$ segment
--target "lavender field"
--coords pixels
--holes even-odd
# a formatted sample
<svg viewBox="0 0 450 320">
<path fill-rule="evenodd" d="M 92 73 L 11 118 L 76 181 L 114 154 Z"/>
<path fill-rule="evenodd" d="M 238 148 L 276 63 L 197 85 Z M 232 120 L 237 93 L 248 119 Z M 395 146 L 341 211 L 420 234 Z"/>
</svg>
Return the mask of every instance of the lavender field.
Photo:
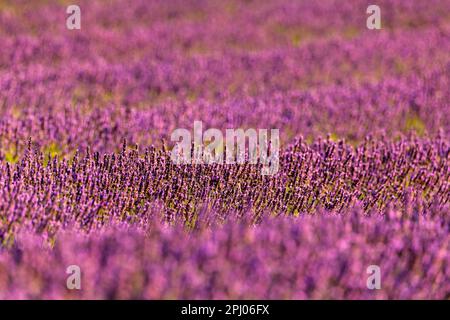
<svg viewBox="0 0 450 320">
<path fill-rule="evenodd" d="M 450 0 L 376 0 L 381 10 L 381 30 L 370 30 L 366 27 L 368 0 L 279 1 L 127 0 L 40 0 L 0 0 L 0 299 L 450 299 Z M 194 121 L 202 121 L 205 128 L 279 129 L 281 146 L 277 158 L 279 169 L 274 175 L 261 175 L 262 163 L 174 163 L 171 154 L 174 144 L 170 136 L 178 127 L 193 131 Z M 81 30 L 68 30 L 66 8 L 73 3 L 81 8 Z M 75 265 L 81 270 L 81 288 L 69 288 L 67 267 Z M 381 288 L 368 287 L 368 266 L 380 266 Z"/>
</svg>

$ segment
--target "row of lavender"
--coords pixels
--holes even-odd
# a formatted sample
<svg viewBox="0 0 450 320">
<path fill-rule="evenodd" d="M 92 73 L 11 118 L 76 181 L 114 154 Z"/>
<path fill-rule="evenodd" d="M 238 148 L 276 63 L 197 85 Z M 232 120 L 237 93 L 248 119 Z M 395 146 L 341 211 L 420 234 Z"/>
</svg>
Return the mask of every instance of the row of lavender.
<svg viewBox="0 0 450 320">
<path fill-rule="evenodd" d="M 99 1 L 79 0 L 75 2 L 82 10 L 82 32 L 68 32 L 65 24 L 67 1 L 52 0 L 32 3 L 25 0 L 4 0 L 0 7 L 0 31 L 8 44 L 25 45 L 25 49 L 14 53 L 9 46 L 1 47 L 2 51 L 10 54 L 2 57 L 1 66 L 7 65 L 12 57 L 17 62 L 61 63 L 64 58 L 73 57 L 73 50 L 83 55 L 75 55 L 76 59 L 88 61 L 95 55 L 107 58 L 107 62 L 120 61 L 137 61 L 142 53 L 163 56 L 171 52 L 183 53 L 189 59 L 189 54 L 220 55 L 236 52 L 243 53 L 265 51 L 271 48 L 285 48 L 292 45 L 301 46 L 306 42 L 322 41 L 337 36 L 349 39 L 366 32 L 366 12 L 368 1 L 358 0 L 345 4 L 338 0 L 324 0 L 319 3 L 268 0 L 263 5 L 255 1 L 222 1 L 176 0 L 169 3 L 162 0 L 149 1 L 137 0 L 130 3 L 121 0 Z M 409 30 L 414 31 L 442 27 L 448 24 L 450 6 L 446 0 L 431 0 L 426 3 L 408 0 L 381 0 L 376 3 L 383 10 L 382 29 L 390 31 Z M 48 41 L 47 46 L 40 42 L 43 38 Z"/>
<path fill-rule="evenodd" d="M 414 137 L 396 142 L 368 139 L 356 149 L 346 143 L 320 139 L 310 146 L 301 139 L 281 152 L 279 158 L 279 172 L 273 176 L 261 176 L 261 164 L 192 164 L 176 165 L 172 162 L 169 151 L 149 147 L 141 154 L 135 146 L 128 151 L 125 143 L 120 153 L 101 155 L 97 152 L 92 155 L 89 149 L 83 157 L 77 153 L 72 159 L 60 161 L 44 154 L 29 141 L 28 149 L 19 163 L 15 165 L 0 163 L 0 209 L 1 215 L 0 238 L 5 246 L 10 244 L 19 229 L 25 228 L 44 234 L 52 239 L 58 228 L 74 224 L 87 231 L 114 221 L 124 221 L 130 224 L 146 224 L 153 207 L 158 206 L 168 222 L 177 219 L 184 221 L 187 228 L 192 228 L 199 222 L 202 211 L 215 210 L 219 216 L 231 212 L 243 213 L 251 209 L 258 216 L 268 212 L 275 215 L 284 214 L 296 216 L 306 212 L 313 212 L 321 207 L 331 210 L 344 211 L 360 202 L 366 210 L 384 208 L 388 205 L 417 200 L 427 207 L 433 204 L 444 206 L 450 201 L 450 174 L 449 163 L 450 147 L 447 141 L 440 137 L 434 140 L 425 140 Z"/>
<path fill-rule="evenodd" d="M 102 153 L 120 150 L 121 139 L 142 145 L 159 144 L 161 139 L 169 140 L 171 132 L 176 128 L 191 128 L 195 120 L 202 120 L 206 127 L 221 128 L 279 128 L 283 143 L 289 143 L 299 132 L 309 139 L 330 133 L 337 138 L 345 138 L 353 144 L 361 143 L 368 133 L 379 137 L 384 133 L 393 138 L 410 131 L 423 135 L 427 133 L 435 135 L 442 129 L 441 135 L 448 138 L 450 131 L 449 105 L 450 97 L 450 63 L 444 68 L 434 71 L 426 76 L 415 75 L 402 78 L 385 79 L 380 82 L 339 86 L 332 86 L 300 91 L 264 93 L 254 97 L 244 94 L 240 94 L 213 102 L 203 99 L 193 101 L 187 100 L 180 101 L 174 100 L 148 107 L 133 107 L 117 102 L 102 105 L 102 94 L 96 94 L 94 89 L 90 94 L 92 102 L 88 104 L 69 102 L 63 99 L 57 100 L 62 105 L 54 106 L 55 92 L 45 88 L 50 85 L 44 81 L 29 84 L 29 89 L 13 94 L 5 88 L 3 115 L 0 121 L 0 159 L 21 154 L 26 146 L 26 142 L 30 136 L 44 148 L 52 148 L 57 155 L 69 155 L 78 148 L 84 149 L 88 146 Z M 30 107 L 20 109 L 18 105 Z M 25 99 L 21 104 L 17 100 Z"/>
<path fill-rule="evenodd" d="M 390 207 L 380 213 L 366 213 L 360 209 L 349 210 L 342 214 L 320 210 L 314 215 L 304 215 L 298 218 L 265 218 L 257 228 L 251 225 L 253 214 L 230 216 L 226 225 L 216 225 L 212 229 L 201 226 L 187 235 L 182 225 L 166 227 L 154 220 L 150 229 L 138 230 L 116 225 L 85 238 L 78 230 L 64 231 L 52 249 L 42 244 L 42 239 L 28 234 L 20 236 L 11 250 L 0 254 L 0 299 L 26 299 L 35 298 L 60 299 L 329 299 L 450 299 L 449 206 L 425 208 L 408 203 L 411 209 L 404 211 Z M 66 267 L 77 265 L 81 269 L 80 290 L 68 290 L 66 286 Z M 373 265 L 380 266 L 381 290 L 367 290 L 367 267 Z"/>
</svg>

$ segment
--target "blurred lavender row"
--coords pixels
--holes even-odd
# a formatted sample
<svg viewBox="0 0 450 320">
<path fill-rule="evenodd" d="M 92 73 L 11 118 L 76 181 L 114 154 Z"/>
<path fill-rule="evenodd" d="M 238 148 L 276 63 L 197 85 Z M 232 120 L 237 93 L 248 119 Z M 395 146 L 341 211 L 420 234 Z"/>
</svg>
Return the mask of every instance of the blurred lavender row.
<svg viewBox="0 0 450 320">
<path fill-rule="evenodd" d="M 15 299 L 43 298 L 48 299 L 432 299 L 448 299 L 450 290 L 449 241 L 449 208 L 433 206 L 427 209 L 409 202 L 410 209 L 403 212 L 391 207 L 380 213 L 365 213 L 360 209 L 352 209 L 342 214 L 321 210 L 312 215 L 302 215 L 297 218 L 265 218 L 257 228 L 251 225 L 252 214 L 227 219 L 229 223 L 208 228 L 202 226 L 187 234 L 181 225 L 169 226 L 155 222 L 149 230 L 138 230 L 114 226 L 86 237 L 75 231 L 67 231 L 62 233 L 51 250 L 36 236 L 22 235 L 11 250 L 0 254 L 0 298 Z M 66 266 L 77 264 L 81 270 L 81 290 L 66 290 Z M 380 265 L 382 286 L 380 290 L 368 290 L 366 286 L 366 267 Z"/>
</svg>

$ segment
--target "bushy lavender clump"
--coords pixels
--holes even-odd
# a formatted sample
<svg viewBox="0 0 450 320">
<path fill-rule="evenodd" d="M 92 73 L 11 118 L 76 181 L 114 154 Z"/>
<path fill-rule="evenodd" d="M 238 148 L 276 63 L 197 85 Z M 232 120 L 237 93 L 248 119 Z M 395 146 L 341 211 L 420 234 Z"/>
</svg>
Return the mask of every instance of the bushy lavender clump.
<svg viewBox="0 0 450 320">
<path fill-rule="evenodd" d="M 24 298 L 142 299 L 344 299 L 448 299 L 450 290 L 449 211 L 448 206 L 423 209 L 410 202 L 411 209 L 407 211 L 389 208 L 380 213 L 374 212 L 368 214 L 360 209 L 351 209 L 341 213 L 319 210 L 313 215 L 302 215 L 298 218 L 265 218 L 258 227 L 251 226 L 251 218 L 229 219 L 229 223 L 208 228 L 201 226 L 188 234 L 179 226 L 165 226 L 155 221 L 148 231 L 113 227 L 86 237 L 77 232 L 66 231 L 61 234 L 51 250 L 42 245 L 41 238 L 28 235 L 20 236 L 13 249 L 0 253 L 0 298 Z M 70 291 L 65 286 L 67 265 L 78 264 L 82 271 L 82 289 Z M 379 265 L 382 272 L 382 290 L 368 290 L 366 286 L 368 265 Z"/>
</svg>

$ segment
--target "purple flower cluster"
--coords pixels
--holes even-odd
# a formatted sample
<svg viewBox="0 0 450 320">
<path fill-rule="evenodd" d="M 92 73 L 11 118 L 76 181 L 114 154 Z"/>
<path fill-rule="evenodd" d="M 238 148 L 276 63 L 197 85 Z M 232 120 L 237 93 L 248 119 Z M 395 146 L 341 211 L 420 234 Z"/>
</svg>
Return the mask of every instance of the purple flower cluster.
<svg viewBox="0 0 450 320">
<path fill-rule="evenodd" d="M 365 25 L 367 1 L 250 1 L 148 0 L 77 1 L 81 9 L 81 30 L 67 30 L 65 8 L 61 1 L 32 2 L 7 0 L 0 3 L 0 245 L 0 298 L 188 299 L 207 298 L 316 299 L 449 298 L 450 154 L 450 1 L 380 0 L 383 30 L 368 30 Z M 273 176 L 261 176 L 261 164 L 174 164 L 170 159 L 171 133 L 178 128 L 192 129 L 193 121 L 202 121 L 206 128 L 274 128 L 280 130 L 279 172 Z M 66 266 L 78 264 L 82 272 L 82 291 L 66 289 Z M 368 265 L 379 265 L 382 273 L 382 290 L 369 290 L 366 285 Z"/>
</svg>

